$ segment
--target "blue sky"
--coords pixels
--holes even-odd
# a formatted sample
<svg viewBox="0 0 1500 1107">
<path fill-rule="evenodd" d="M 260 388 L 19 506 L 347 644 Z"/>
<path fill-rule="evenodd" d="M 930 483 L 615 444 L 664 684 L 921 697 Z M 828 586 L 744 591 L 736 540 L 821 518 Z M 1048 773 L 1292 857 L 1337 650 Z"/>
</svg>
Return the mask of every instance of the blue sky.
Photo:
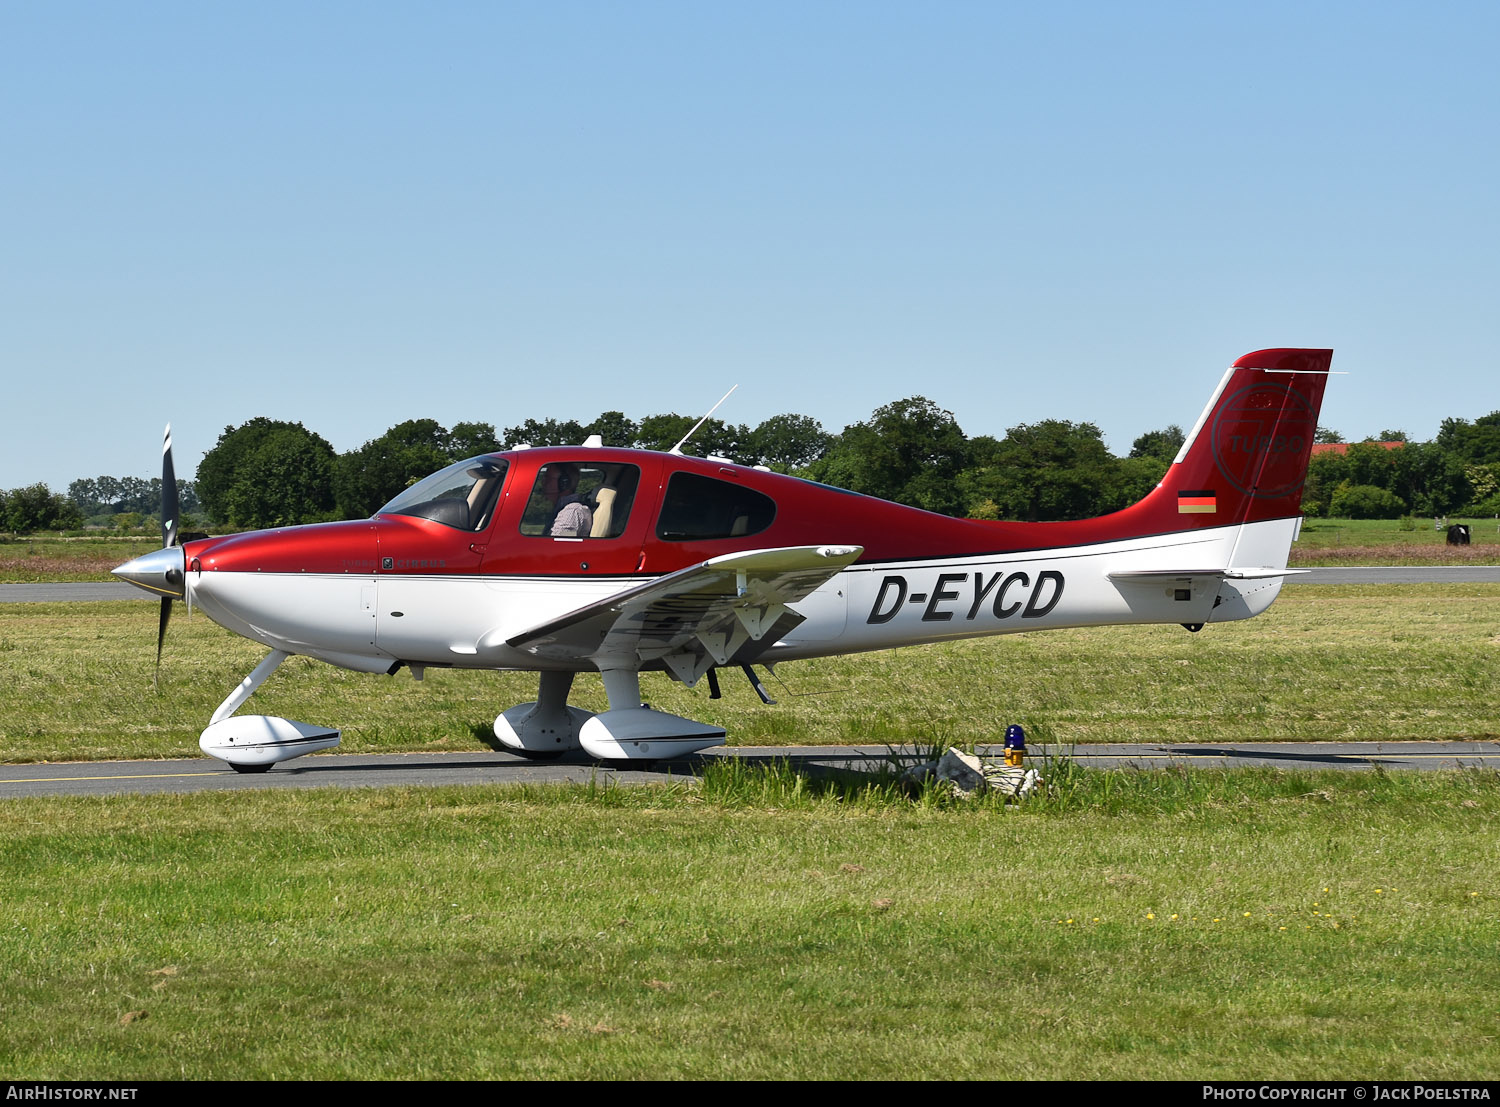
<svg viewBox="0 0 1500 1107">
<path fill-rule="evenodd" d="M 746 424 L 793 410 L 836 430 L 894 399 L 925 394 L 976 435 L 1047 417 L 1096 422 L 1120 454 L 1145 430 L 1192 422 L 1227 363 L 1265 345 L 1333 346 L 1336 371 L 1321 420 L 1354 439 L 1393 426 L 1427 439 L 1445 416 L 1475 417 L 1500 407 L 1497 189 L 1500 5 L 1339 3 L 608 3 L 32 4 L 0 0 L 0 363 L 10 415 L 0 445 L 0 487 L 154 471 L 162 423 L 173 422 L 179 473 L 189 473 L 224 428 L 258 415 L 304 422 L 343 452 L 410 417 L 494 422 L 704 410 L 735 382 L 741 387 L 719 416 Z"/>
</svg>

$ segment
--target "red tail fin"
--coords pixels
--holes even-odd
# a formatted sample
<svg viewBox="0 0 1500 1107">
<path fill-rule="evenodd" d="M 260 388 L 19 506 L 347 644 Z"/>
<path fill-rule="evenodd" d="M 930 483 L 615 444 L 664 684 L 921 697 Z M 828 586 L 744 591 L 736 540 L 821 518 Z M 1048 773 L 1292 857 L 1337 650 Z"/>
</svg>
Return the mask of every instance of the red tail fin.
<svg viewBox="0 0 1500 1107">
<path fill-rule="evenodd" d="M 1297 516 L 1333 351 L 1314 349 L 1268 349 L 1244 355 L 1230 368 L 1158 488 L 1127 512 L 1155 531 L 1183 530 Z"/>
</svg>

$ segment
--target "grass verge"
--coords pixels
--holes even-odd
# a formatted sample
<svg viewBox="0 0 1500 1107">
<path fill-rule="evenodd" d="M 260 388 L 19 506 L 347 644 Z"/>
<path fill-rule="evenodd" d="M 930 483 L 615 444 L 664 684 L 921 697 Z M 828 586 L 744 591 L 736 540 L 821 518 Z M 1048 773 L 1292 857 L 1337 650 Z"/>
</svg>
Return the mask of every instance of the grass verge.
<svg viewBox="0 0 1500 1107">
<path fill-rule="evenodd" d="M 499 787 L 20 800 L 0 804 L 0 973 L 7 1003 L 0 1067 L 13 1078 L 892 1078 L 1493 1079 L 1500 990 L 1500 891 L 1491 861 L 1500 845 L 1500 786 L 1494 773 L 1065 772 L 1069 786 L 1021 808 L 886 799 L 854 782 L 819 785 L 780 768 L 654 789 Z"/>
</svg>

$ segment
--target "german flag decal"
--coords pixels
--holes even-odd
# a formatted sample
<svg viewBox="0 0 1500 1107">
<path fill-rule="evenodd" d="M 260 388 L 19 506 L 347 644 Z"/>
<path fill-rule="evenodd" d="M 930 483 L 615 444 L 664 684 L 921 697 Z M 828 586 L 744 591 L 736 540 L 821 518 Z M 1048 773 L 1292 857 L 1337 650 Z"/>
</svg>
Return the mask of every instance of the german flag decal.
<svg viewBox="0 0 1500 1107">
<path fill-rule="evenodd" d="M 1216 494 L 1213 489 L 1207 490 L 1192 490 L 1178 491 L 1178 513 L 1216 513 Z"/>
</svg>

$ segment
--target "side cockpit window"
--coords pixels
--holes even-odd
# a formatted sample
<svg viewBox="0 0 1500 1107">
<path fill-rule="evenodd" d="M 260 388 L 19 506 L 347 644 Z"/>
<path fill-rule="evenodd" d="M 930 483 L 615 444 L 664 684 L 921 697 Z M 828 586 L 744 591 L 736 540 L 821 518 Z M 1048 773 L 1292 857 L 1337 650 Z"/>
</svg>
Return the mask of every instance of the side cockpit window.
<svg viewBox="0 0 1500 1107">
<path fill-rule="evenodd" d="M 520 524 L 520 533 L 525 536 L 564 538 L 617 538 L 623 534 L 638 487 L 640 471 L 637 466 L 628 464 L 597 464 L 580 461 L 549 463 L 539 470 Z"/>
<path fill-rule="evenodd" d="M 756 534 L 768 528 L 776 516 L 776 503 L 766 495 L 731 482 L 687 472 L 677 472 L 669 480 L 656 530 L 657 538 L 669 541 L 681 541 L 735 538 Z"/>
<path fill-rule="evenodd" d="M 464 531 L 480 531 L 490 522 L 508 464 L 504 459 L 482 456 L 456 463 L 418 482 L 383 506 L 376 514 L 399 515 L 426 519 Z"/>
</svg>

